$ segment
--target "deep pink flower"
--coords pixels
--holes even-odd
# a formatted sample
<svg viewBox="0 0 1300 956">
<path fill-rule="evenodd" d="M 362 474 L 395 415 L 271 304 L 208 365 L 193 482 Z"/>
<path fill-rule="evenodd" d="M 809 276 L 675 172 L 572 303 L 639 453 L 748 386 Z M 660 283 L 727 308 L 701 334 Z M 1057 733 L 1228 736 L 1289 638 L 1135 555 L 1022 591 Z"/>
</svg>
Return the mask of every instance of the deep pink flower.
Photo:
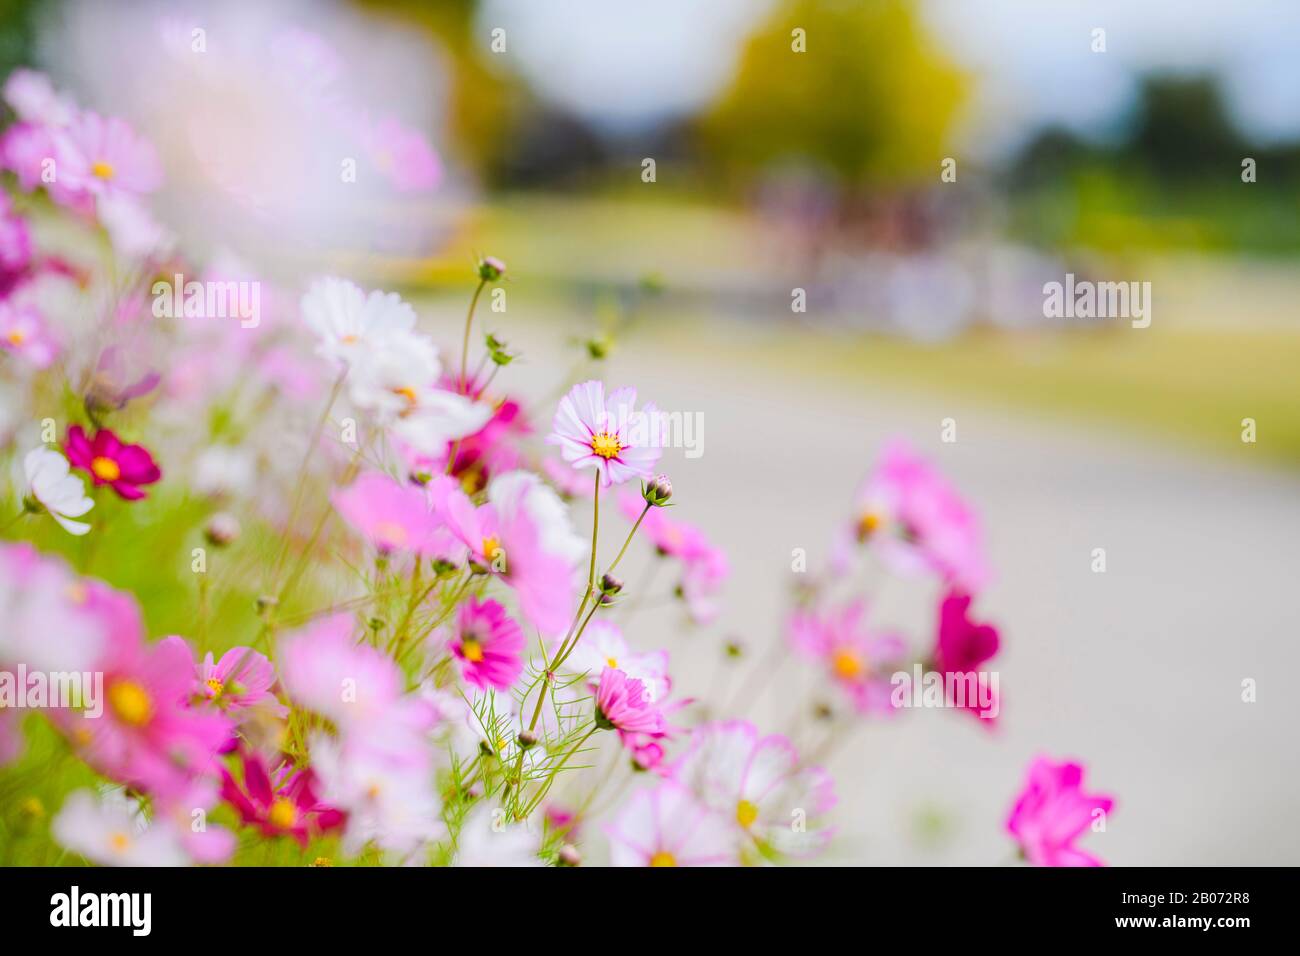
<svg viewBox="0 0 1300 956">
<path fill-rule="evenodd" d="M 988 624 L 977 624 L 968 617 L 971 596 L 953 592 L 945 597 L 940 606 L 937 639 L 934 655 L 935 669 L 944 674 L 979 674 L 980 665 L 992 658 L 999 648 L 999 635 L 996 628 Z M 997 701 L 990 697 L 992 688 L 982 687 L 979 696 L 966 696 L 965 707 L 977 716 L 986 716 L 979 702 L 981 697 L 991 701 L 988 710 L 993 715 L 999 709 Z M 979 681 L 984 684 L 985 680 L 982 676 Z"/>
<path fill-rule="evenodd" d="M 431 509 L 424 490 L 414 485 L 401 483 L 381 472 L 371 472 L 361 476 L 347 488 L 333 493 L 332 500 L 337 511 L 381 553 L 406 552 L 423 556 L 442 552 L 438 537 L 441 522 Z"/>
<path fill-rule="evenodd" d="M 307 769 L 295 772 L 287 762 L 281 764 L 272 776 L 259 756 L 245 752 L 242 756 L 243 786 L 239 785 L 225 767 L 221 768 L 221 797 L 237 811 L 243 823 L 255 826 L 266 836 L 289 835 L 305 848 L 311 838 L 342 827 L 346 818 L 340 811 L 325 804 L 318 798 L 316 781 L 313 771 Z"/>
<path fill-rule="evenodd" d="M 476 597 L 472 597 L 459 608 L 455 635 L 450 644 L 451 651 L 461 663 L 462 674 L 468 682 L 483 690 L 492 687 L 502 690 L 509 689 L 523 670 L 526 639 L 518 624 L 508 616 L 504 607 L 494 600 L 482 602 Z"/>
<path fill-rule="evenodd" d="M 855 546 L 871 546 L 883 560 L 901 574 L 929 569 L 957 588 L 973 593 L 979 591 L 989 577 L 979 520 L 943 475 L 913 451 L 906 442 L 898 438 L 885 446 L 876 467 L 856 494 L 853 519 L 836 544 L 834 562 L 839 571 L 848 567 Z"/>
<path fill-rule="evenodd" d="M 455 449 L 455 459 L 449 471 L 445 460 L 436 463 L 436 472 L 449 474 L 458 479 L 465 490 L 471 493 L 481 491 L 494 476 L 518 468 L 522 462 L 517 443 L 531 433 L 531 428 L 519 404 L 512 400 L 505 400 L 494 406 L 492 416 L 482 429 L 452 445 L 448 450 Z M 456 383 L 454 378 L 446 380 L 445 387 L 455 389 Z M 475 393 L 471 382 L 470 393 Z"/>
<path fill-rule="evenodd" d="M 865 626 L 865 604 L 855 602 L 837 610 L 800 610 L 791 617 L 788 627 L 788 636 L 793 647 L 805 655 L 821 661 L 827 666 L 830 678 L 848 694 L 859 713 L 892 714 L 890 676 L 906 654 L 905 643 L 898 636 L 877 634 Z"/>
<path fill-rule="evenodd" d="M 1030 765 L 1024 787 L 1017 798 L 1006 825 L 1008 832 L 1016 838 L 1026 859 L 1036 866 L 1101 866 L 1103 862 L 1072 845 L 1097 819 L 1104 819 L 1115 803 L 1111 796 L 1085 794 L 1082 789 L 1084 768 L 1081 764 L 1068 761 L 1059 764 L 1046 757 L 1037 757 Z"/>
<path fill-rule="evenodd" d="M 653 789 L 643 790 L 634 795 L 605 829 L 611 845 L 611 864 L 618 866 L 676 867 L 733 865 L 737 862 L 733 835 L 726 821 L 697 802 L 686 788 L 670 780 L 665 780 Z"/>
<path fill-rule="evenodd" d="M 88 438 L 80 425 L 74 425 L 69 430 L 64 449 L 71 464 L 88 472 L 96 485 L 108 485 L 124 500 L 137 500 L 147 497 L 141 486 L 152 484 L 160 480 L 161 473 L 152 456 L 142 445 L 124 445 L 113 432 L 107 429 L 99 429 L 92 440 Z"/>
<path fill-rule="evenodd" d="M 630 679 L 622 670 L 607 667 L 602 673 L 596 692 L 596 722 L 602 729 L 617 729 L 621 735 L 634 734 L 644 734 L 654 737 L 662 737 L 667 729 L 664 714 L 649 689 L 640 680 Z"/>
<path fill-rule="evenodd" d="M 636 392 L 635 388 L 621 388 L 606 397 L 603 383 L 596 379 L 575 386 L 560 402 L 554 419 L 553 430 L 545 441 L 560 447 L 562 457 L 576 469 L 595 468 L 604 487 L 640 478 L 647 479 L 654 477 L 654 467 L 662 453 L 661 424 L 656 406 L 647 403 L 639 412 L 635 410 Z"/>
</svg>

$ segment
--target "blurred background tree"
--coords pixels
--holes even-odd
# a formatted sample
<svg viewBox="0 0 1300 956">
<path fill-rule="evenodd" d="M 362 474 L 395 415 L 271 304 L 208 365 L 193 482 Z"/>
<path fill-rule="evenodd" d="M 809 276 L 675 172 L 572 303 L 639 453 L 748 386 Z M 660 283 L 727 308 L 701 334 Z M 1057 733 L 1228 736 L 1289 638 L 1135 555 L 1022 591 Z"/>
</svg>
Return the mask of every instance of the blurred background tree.
<svg viewBox="0 0 1300 956">
<path fill-rule="evenodd" d="M 875 185 L 897 186 L 935 178 L 952 129 L 966 95 L 966 78 L 930 41 L 910 0 L 787 0 L 747 42 L 734 81 L 719 103 L 700 120 L 699 131 L 705 152 L 722 166 L 728 176 L 748 176 L 771 165 L 805 164 L 818 167 L 849 191 Z M 803 29 L 808 52 L 793 52 L 794 30 Z"/>
</svg>

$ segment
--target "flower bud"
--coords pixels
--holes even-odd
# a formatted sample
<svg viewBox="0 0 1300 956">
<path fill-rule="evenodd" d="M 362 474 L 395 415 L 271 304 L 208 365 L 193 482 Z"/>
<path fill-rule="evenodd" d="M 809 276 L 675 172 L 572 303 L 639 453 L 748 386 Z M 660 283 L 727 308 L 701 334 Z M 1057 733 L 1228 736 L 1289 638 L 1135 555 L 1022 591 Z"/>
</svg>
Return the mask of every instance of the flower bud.
<svg viewBox="0 0 1300 956">
<path fill-rule="evenodd" d="M 600 590 L 603 595 L 613 595 L 618 593 L 623 589 L 624 583 L 621 579 L 609 573 L 605 573 L 599 582 Z"/>
<path fill-rule="evenodd" d="M 538 738 L 536 734 L 529 730 L 522 730 L 517 737 L 517 742 L 521 749 L 526 750 L 530 749 L 538 743 Z"/>
<path fill-rule="evenodd" d="M 576 847 L 567 843 L 562 845 L 558 853 L 558 862 L 561 866 L 570 867 L 578 867 L 581 863 L 581 856 Z"/>
<path fill-rule="evenodd" d="M 270 610 L 278 606 L 278 600 L 275 596 L 263 595 L 256 598 L 256 607 L 259 615 L 263 615 Z"/>
<path fill-rule="evenodd" d="M 506 264 L 496 257 L 486 256 L 481 259 L 477 268 L 478 277 L 485 282 L 497 280 L 506 273 Z"/>
<path fill-rule="evenodd" d="M 224 547 L 229 545 L 237 539 L 241 532 L 241 527 L 237 519 L 231 514 L 224 512 L 219 512 L 211 517 L 204 531 L 205 538 L 213 547 Z"/>
<path fill-rule="evenodd" d="M 651 506 L 662 507 L 671 499 L 673 491 L 671 482 L 668 476 L 664 474 L 660 474 L 651 481 L 643 485 L 643 497 Z"/>
</svg>

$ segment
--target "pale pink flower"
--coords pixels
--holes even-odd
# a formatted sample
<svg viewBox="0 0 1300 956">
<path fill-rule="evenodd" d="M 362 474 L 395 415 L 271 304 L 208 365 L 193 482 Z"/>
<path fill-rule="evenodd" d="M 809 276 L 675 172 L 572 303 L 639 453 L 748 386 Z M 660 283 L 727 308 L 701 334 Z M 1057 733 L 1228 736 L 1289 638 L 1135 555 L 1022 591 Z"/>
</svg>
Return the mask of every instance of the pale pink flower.
<svg viewBox="0 0 1300 956">
<path fill-rule="evenodd" d="M 285 689 L 293 701 L 308 709 L 327 717 L 341 727 L 380 723 L 396 704 L 402 693 L 400 672 L 390 659 L 376 649 L 354 640 L 354 620 L 351 614 L 341 613 L 330 616 L 281 638 L 277 661 Z"/>
<path fill-rule="evenodd" d="M 14 111 L 19 120 L 57 127 L 64 127 L 70 124 L 76 115 L 76 107 L 69 96 L 56 92 L 48 75 L 20 67 L 10 74 L 3 87 L 3 97 Z"/>
<path fill-rule="evenodd" d="M 610 842 L 612 865 L 619 866 L 677 867 L 694 866 L 727 866 L 736 864 L 735 837 L 727 821 L 698 803 L 687 789 L 669 779 L 652 789 L 642 790 L 629 799 L 617 816 L 605 829 Z"/>
<path fill-rule="evenodd" d="M 902 639 L 893 635 L 878 634 L 868 629 L 865 623 L 865 604 L 855 602 L 836 610 L 800 610 L 793 614 L 787 627 L 790 644 L 798 651 L 824 664 L 832 681 L 846 692 L 858 713 L 893 714 L 891 675 L 905 657 L 906 647 Z"/>
<path fill-rule="evenodd" d="M 943 476 L 902 440 L 898 438 L 885 446 L 877 466 L 856 494 L 853 520 L 836 541 L 833 563 L 837 570 L 847 570 L 856 546 L 871 546 L 890 567 L 902 574 L 930 570 L 955 587 L 974 594 L 987 582 L 989 574 L 978 517 Z"/>
<path fill-rule="evenodd" d="M 466 681 L 483 690 L 490 686 L 503 690 L 509 689 L 519 677 L 524 665 L 523 654 L 527 641 L 518 624 L 509 617 L 504 607 L 492 600 L 482 601 L 472 596 L 462 604 L 458 613 L 455 634 L 450 643 L 451 652 L 461 663 L 461 671 Z"/>
<path fill-rule="evenodd" d="M 152 192 L 160 186 L 163 178 L 162 167 L 154 147 L 146 140 L 138 136 L 124 120 L 114 117 L 103 117 L 93 112 L 84 112 L 75 117 L 66 132 L 75 152 L 69 157 L 73 161 L 59 168 L 59 178 L 72 188 L 97 196 L 131 195 L 138 196 Z"/>
<path fill-rule="evenodd" d="M 35 307 L 29 304 L 17 304 L 10 301 L 0 301 L 0 354 L 7 353 L 13 355 L 37 369 L 44 369 L 50 367 L 58 352 L 58 344 Z"/>
<path fill-rule="evenodd" d="M 654 477 L 654 467 L 662 453 L 662 430 L 657 408 L 648 403 L 638 412 L 635 408 L 636 390 L 630 387 L 616 390 L 606 398 L 603 382 L 593 380 L 577 385 L 560 401 L 547 442 L 560 447 L 562 457 L 576 469 L 595 468 L 604 487 L 636 479 L 648 479 Z"/>
<path fill-rule="evenodd" d="M 662 650 L 648 653 L 639 653 L 631 650 L 619 627 L 613 622 L 594 620 L 585 629 L 581 639 L 564 663 L 564 669 L 575 674 L 587 674 L 586 682 L 593 688 L 598 686 L 605 668 L 612 668 L 623 671 L 628 678 L 642 681 L 653 700 L 662 701 L 667 697 L 671 686 L 668 676 L 668 653 Z"/>
<path fill-rule="evenodd" d="M 1101 866 L 1100 860 L 1073 845 L 1098 819 L 1104 819 L 1115 803 L 1109 795 L 1092 795 L 1084 793 L 1082 786 L 1084 767 L 1079 763 L 1068 761 L 1058 763 L 1041 756 L 1034 759 L 1029 768 L 1024 787 L 1017 798 L 1006 825 L 1008 832 L 1016 838 L 1026 859 L 1036 866 Z"/>
<path fill-rule="evenodd" d="M 369 472 L 360 477 L 345 489 L 333 493 L 332 501 L 337 511 L 381 553 L 404 552 L 423 556 L 442 553 L 446 544 L 440 546 L 438 538 L 441 523 L 430 507 L 425 491 L 418 486 L 401 483 L 381 472 Z"/>
<path fill-rule="evenodd" d="M 418 131 L 405 126 L 389 117 L 372 125 L 365 130 L 364 141 L 372 160 L 379 171 L 399 192 L 408 193 L 426 192 L 435 188 L 442 178 L 442 166 L 437 154 L 424 136 Z"/>
<path fill-rule="evenodd" d="M 272 690 L 276 677 L 274 666 L 268 658 L 250 647 L 237 646 L 226 651 L 219 660 L 214 661 L 214 654 L 209 652 L 195 666 L 192 693 L 195 700 L 211 703 L 237 720 L 250 711 L 261 711 L 282 717 L 288 715 L 288 708 L 279 702 Z M 189 645 L 180 637 L 170 637 L 159 643 L 173 643 L 189 652 Z"/>
<path fill-rule="evenodd" d="M 430 484 L 429 493 L 435 511 L 463 547 L 467 559 L 492 571 L 514 590 L 523 619 L 547 636 L 564 632 L 576 603 L 578 566 L 587 546 L 575 535 L 565 507 L 553 491 L 530 473 L 516 471 L 497 476 L 488 486 L 487 503 L 476 509 L 454 480 L 439 479 Z"/>
<path fill-rule="evenodd" d="M 738 720 L 707 724 L 692 731 L 688 750 L 668 768 L 668 774 L 696 795 L 701 803 L 733 823 L 742 847 L 791 854 L 807 854 L 825 847 L 833 832 L 821 819 L 837 802 L 831 777 L 819 767 L 803 767 L 792 743 L 782 735 L 761 736 L 754 724 Z"/>
</svg>

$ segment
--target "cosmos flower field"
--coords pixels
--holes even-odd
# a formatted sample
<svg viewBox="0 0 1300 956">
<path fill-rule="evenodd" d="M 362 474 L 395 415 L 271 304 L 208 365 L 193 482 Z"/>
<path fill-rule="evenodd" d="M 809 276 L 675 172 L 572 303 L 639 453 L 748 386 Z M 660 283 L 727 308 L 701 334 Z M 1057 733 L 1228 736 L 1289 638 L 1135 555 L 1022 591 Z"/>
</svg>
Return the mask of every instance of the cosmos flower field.
<svg viewBox="0 0 1300 956">
<path fill-rule="evenodd" d="M 653 555 L 687 629 L 724 616 L 730 542 L 704 535 L 691 499 L 660 466 L 672 434 L 654 396 L 633 382 L 605 380 L 595 347 L 592 377 L 555 381 L 557 398 L 523 392 L 512 379 L 511 316 L 482 320 L 483 304 L 511 275 L 511 264 L 484 254 L 453 282 L 465 298 L 463 326 L 434 325 L 402 296 L 325 267 L 298 286 L 259 282 L 255 301 L 239 266 L 183 250 L 147 203 L 172 171 L 129 120 L 84 109 L 42 74 L 20 69 L 3 84 L 8 121 L 0 146 L 0 696 L 0 864 L 195 865 L 720 866 L 818 862 L 853 809 L 838 799 L 835 767 L 853 723 L 907 720 L 913 703 L 953 708 L 951 719 L 996 726 L 1000 705 L 994 670 L 1006 635 L 980 608 L 991 572 L 979 509 L 902 435 L 878 448 L 838 526 L 821 529 L 830 559 L 809 569 L 779 622 L 782 655 L 811 663 L 833 704 L 804 727 L 755 725 L 746 699 L 694 699 L 679 693 L 667 640 L 623 612 L 641 596 L 623 575 L 628 554 Z M 1042 754 L 1005 786 L 1007 854 L 1038 866 L 1098 865 L 1088 835 L 1103 830 L 1114 799 L 1046 740 Z M 378 147 L 394 191 L 436 190 L 441 167 L 435 150 L 410 129 L 356 122 L 357 142 Z M 883 575 L 934 582 L 941 597 L 906 633 L 879 628 L 868 599 Z M 787 672 L 782 657 L 756 662 L 758 680 L 779 686 Z M 600 546 L 612 526 L 620 547 Z"/>
</svg>

